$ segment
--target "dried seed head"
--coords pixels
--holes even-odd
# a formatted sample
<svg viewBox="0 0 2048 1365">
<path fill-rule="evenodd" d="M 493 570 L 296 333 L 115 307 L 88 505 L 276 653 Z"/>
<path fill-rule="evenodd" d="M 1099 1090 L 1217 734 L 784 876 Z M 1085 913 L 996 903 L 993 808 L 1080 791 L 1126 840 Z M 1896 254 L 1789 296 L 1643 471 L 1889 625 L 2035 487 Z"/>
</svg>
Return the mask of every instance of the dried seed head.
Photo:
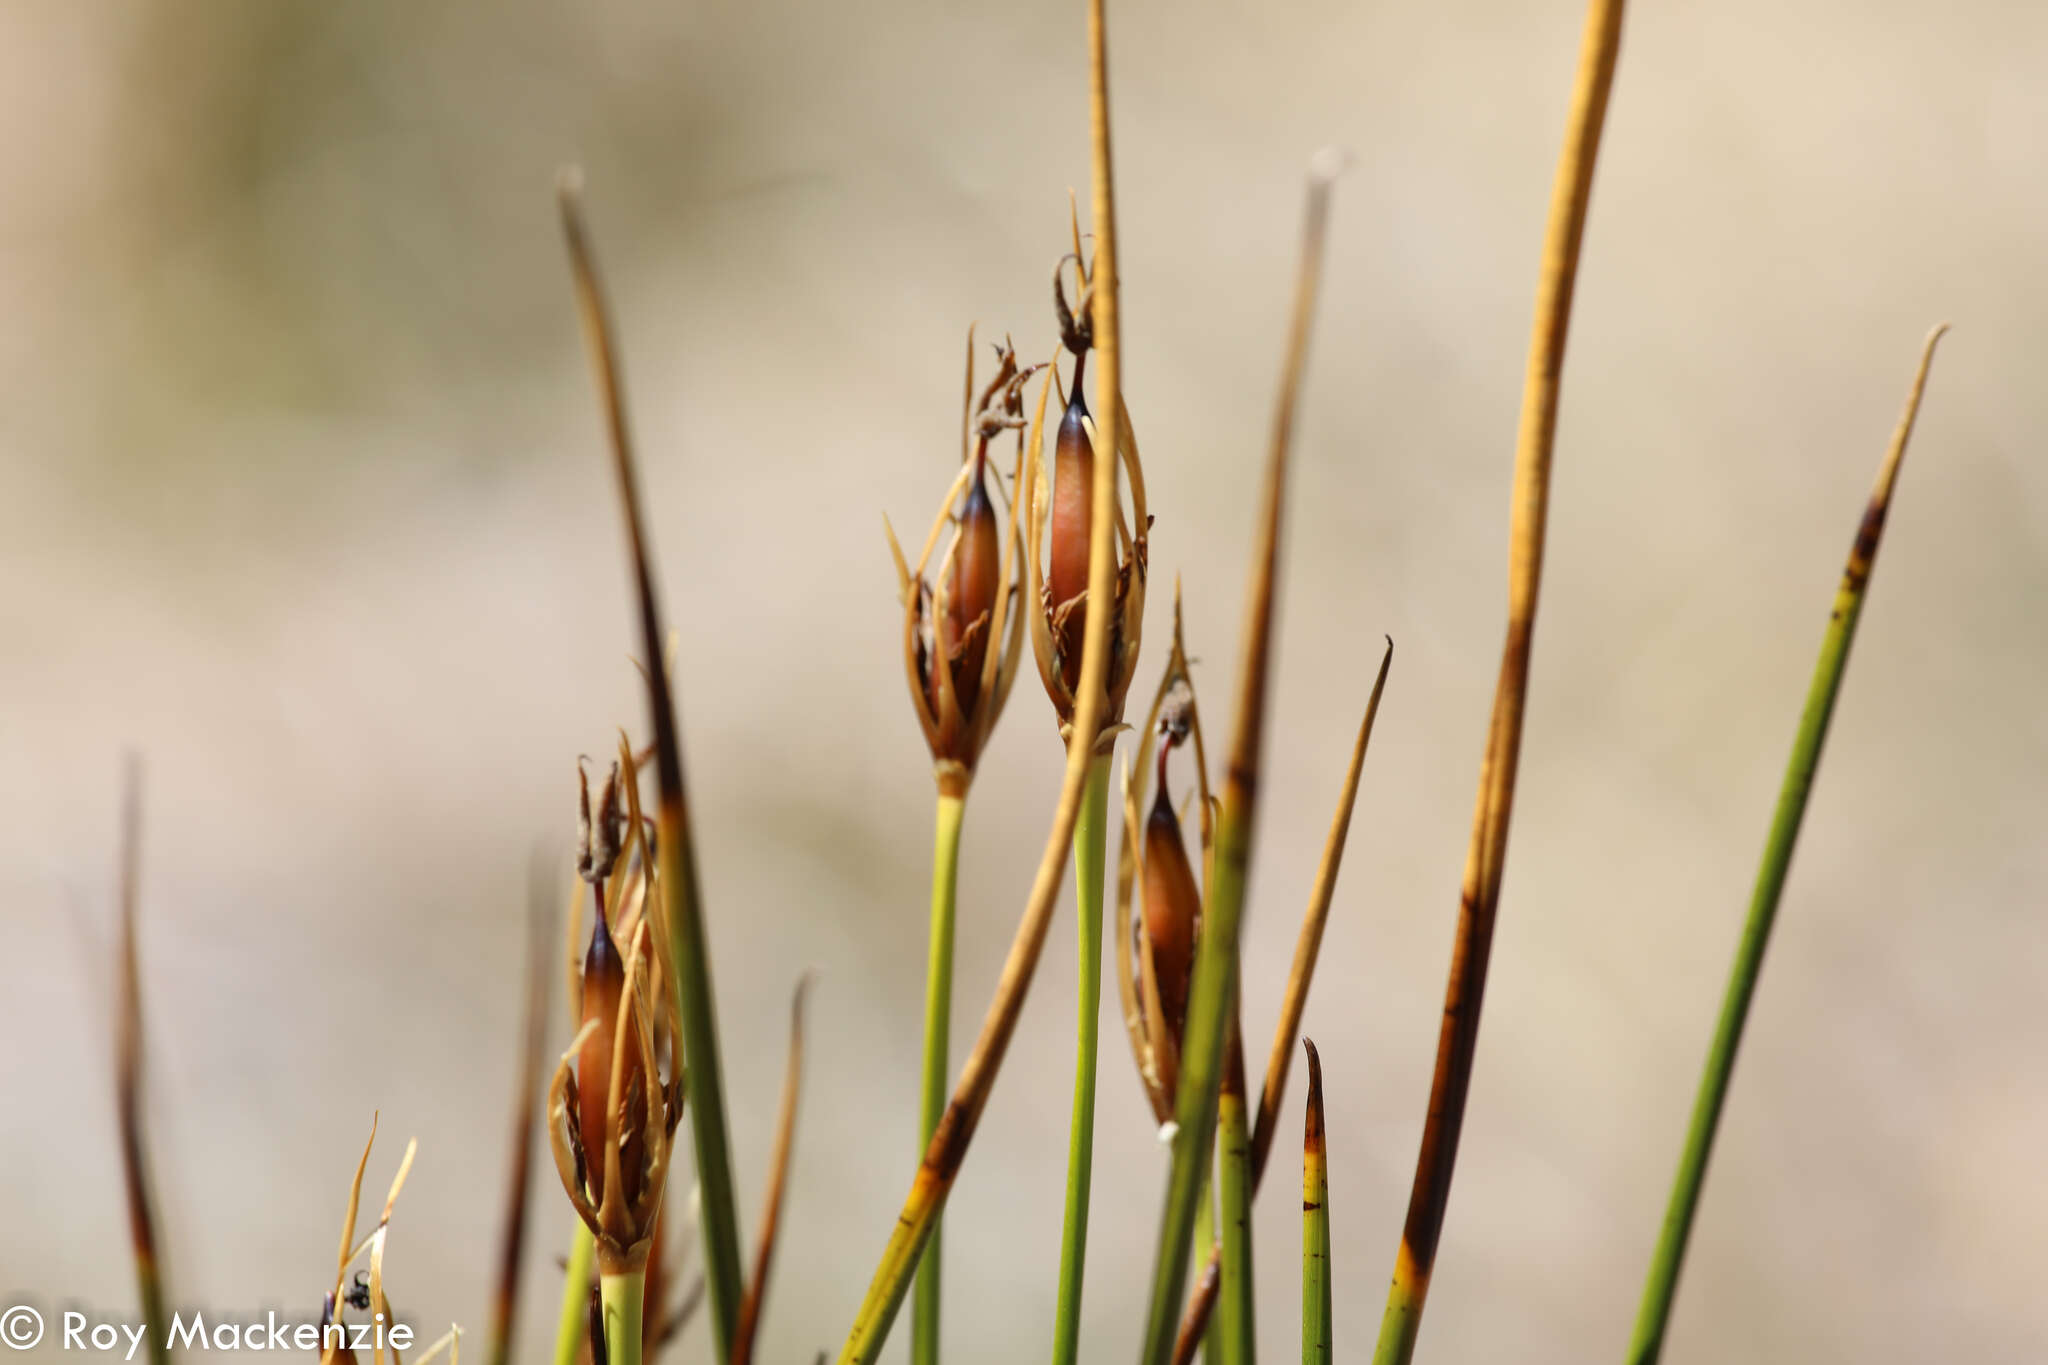
<svg viewBox="0 0 2048 1365">
<path fill-rule="evenodd" d="M 579 861 L 579 871 L 588 876 L 595 916 L 575 981 L 580 1032 L 556 1067 L 545 1108 L 550 1145 L 565 1192 L 595 1236 L 598 1264 L 605 1273 L 627 1272 L 645 1267 L 683 1098 L 675 998 L 663 974 L 668 952 L 658 872 L 638 801 L 637 762 L 621 734 L 619 758 L 596 817 L 589 815 L 586 787 L 580 807 L 589 859 Z"/>
<path fill-rule="evenodd" d="M 1024 427 L 1022 388 L 1042 366 L 1020 366 L 1008 341 L 996 348 L 997 372 L 975 398 L 970 334 L 966 463 L 955 478 L 913 573 L 891 535 L 905 607 L 905 662 L 914 702 L 943 792 L 962 795 L 1007 694 L 1020 654 L 1023 617 L 1014 604 L 1022 581 L 1018 509 L 1012 496 L 1007 540 L 988 483 L 988 446 L 1003 433 Z M 948 523 L 954 530 L 930 582 L 925 571 Z M 1024 449 L 1020 438 L 1017 473 L 1021 476 Z"/>
<path fill-rule="evenodd" d="M 1054 439 L 1050 476 L 1034 461 L 1030 529 L 1032 590 L 1044 619 L 1033 624 L 1032 640 L 1041 676 L 1063 731 L 1072 722 L 1089 614 L 1095 605 L 1087 600 L 1094 521 L 1093 492 L 1097 458 L 1116 460 L 1129 498 L 1129 518 L 1119 502 L 1112 546 L 1115 563 L 1109 609 L 1106 732 L 1121 723 L 1124 700 L 1135 669 L 1143 614 L 1150 520 L 1145 510 L 1143 480 L 1127 410 L 1119 403 L 1117 450 L 1097 449 L 1097 431 L 1086 396 L 1087 357 L 1094 344 L 1088 309 L 1093 285 L 1078 254 L 1068 254 L 1055 267 L 1053 295 L 1061 343 L 1075 359 L 1072 381 Z M 1062 276 L 1071 262 L 1082 285 L 1079 308 L 1068 305 Z"/>
</svg>

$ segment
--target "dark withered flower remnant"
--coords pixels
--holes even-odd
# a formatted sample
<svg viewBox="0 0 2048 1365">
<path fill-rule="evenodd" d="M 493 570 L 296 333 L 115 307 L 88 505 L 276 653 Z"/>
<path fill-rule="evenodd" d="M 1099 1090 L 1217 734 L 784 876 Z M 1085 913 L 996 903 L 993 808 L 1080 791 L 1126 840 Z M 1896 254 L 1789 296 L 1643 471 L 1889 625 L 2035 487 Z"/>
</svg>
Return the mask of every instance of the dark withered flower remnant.
<svg viewBox="0 0 2048 1365">
<path fill-rule="evenodd" d="M 942 795 L 964 796 L 980 755 L 1007 698 L 1021 658 L 1022 618 L 1016 607 L 1021 587 L 1020 522 L 1013 494 L 1007 498 L 1008 536 L 989 488 L 988 445 L 1007 430 L 1020 433 L 1011 482 L 1014 488 L 1024 466 L 1023 386 L 1043 366 L 1021 366 L 1007 340 L 996 348 L 997 372 L 975 396 L 972 335 L 969 331 L 962 465 L 946 493 L 913 572 L 885 518 L 904 611 L 904 658 L 912 701 L 934 761 L 936 780 Z M 948 523 L 954 532 L 929 580 L 925 571 Z"/>
</svg>

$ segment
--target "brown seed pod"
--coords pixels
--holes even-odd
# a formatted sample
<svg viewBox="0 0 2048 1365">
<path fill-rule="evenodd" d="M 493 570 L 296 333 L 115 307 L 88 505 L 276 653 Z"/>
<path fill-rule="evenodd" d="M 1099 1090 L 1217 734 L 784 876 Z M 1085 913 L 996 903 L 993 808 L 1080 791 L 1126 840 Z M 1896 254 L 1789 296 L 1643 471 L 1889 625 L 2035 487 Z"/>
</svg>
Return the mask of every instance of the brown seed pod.
<svg viewBox="0 0 2048 1365">
<path fill-rule="evenodd" d="M 1204 877 L 1211 845 L 1213 800 L 1208 788 L 1202 727 L 1182 638 L 1179 593 L 1176 585 L 1173 633 L 1166 666 L 1143 725 L 1135 763 L 1122 780 L 1123 825 L 1112 933 L 1119 997 L 1138 1074 L 1156 1118 L 1162 1125 L 1172 1116 L 1192 966 L 1200 931 L 1200 883 L 1190 862 L 1167 787 L 1167 752 L 1177 748 L 1190 748 L 1195 781 L 1189 797 L 1196 806 Z M 1154 774 L 1157 789 L 1148 803 L 1143 778 Z"/>
<path fill-rule="evenodd" d="M 1008 342 L 997 348 L 998 370 L 975 401 L 972 333 L 970 329 L 962 466 L 949 487 L 913 572 L 885 518 L 904 611 L 904 658 L 913 703 L 943 792 L 963 796 L 981 752 L 1005 702 L 1021 658 L 1024 615 L 1016 608 L 1021 589 L 1021 519 L 1014 495 L 1009 500 L 1007 538 L 988 479 L 988 444 L 1007 430 L 1021 432 L 1011 486 L 1021 481 L 1024 462 L 1022 387 L 1042 366 L 1020 367 Z M 954 532 L 929 581 L 926 570 L 948 523 Z"/>
<path fill-rule="evenodd" d="M 946 610 L 937 620 L 936 654 L 943 656 L 961 718 L 970 728 L 985 698 L 978 684 L 984 669 L 997 595 L 1002 591 L 1000 530 L 985 482 L 986 440 L 978 441 L 971 473 L 957 515 L 956 540 L 948 555 Z M 927 667 L 927 697 L 935 714 L 941 709 L 939 667 Z M 963 680 L 974 680 L 975 685 L 963 686 Z"/>
<path fill-rule="evenodd" d="M 619 1027 L 625 982 L 625 965 L 610 932 L 603 904 L 599 897 L 582 976 L 582 1020 L 587 1029 L 577 1059 L 578 1135 L 588 1164 L 587 1181 L 593 1202 L 602 1205 L 605 1191 L 605 1152 L 612 1126 L 607 1110 L 612 1087 L 612 1054 Z M 623 1182 L 622 1195 L 630 1204 L 640 1191 L 645 1141 L 635 1125 L 624 1123 L 619 1164 Z M 620 1092 L 631 1106 L 644 1090 L 644 1072 L 637 1050 L 628 1050 Z"/>
<path fill-rule="evenodd" d="M 1074 358 L 1074 375 L 1055 437 L 1050 475 L 1046 472 L 1038 432 L 1032 435 L 1026 537 L 1034 656 L 1063 734 L 1072 721 L 1088 610 L 1087 586 L 1092 525 L 1092 483 L 1098 436 L 1085 396 L 1086 360 L 1094 338 L 1084 321 L 1091 280 L 1080 255 L 1077 230 L 1075 251 L 1062 259 L 1054 271 L 1053 295 L 1063 345 Z M 1105 682 L 1108 703 L 1100 733 L 1111 734 L 1119 727 L 1138 655 L 1146 587 L 1150 524 L 1140 461 L 1127 407 L 1119 406 L 1117 458 L 1128 495 L 1128 516 L 1121 500 L 1116 510 L 1116 565 L 1109 636 L 1110 661 Z M 1070 262 L 1079 278 L 1084 302 L 1079 319 L 1067 302 L 1063 275 Z"/>
<path fill-rule="evenodd" d="M 1094 457 L 1090 418 L 1084 397 L 1086 350 L 1076 356 L 1073 382 L 1055 440 L 1052 504 L 1050 513 L 1047 589 L 1060 616 L 1055 630 L 1062 682 L 1069 695 L 1078 684 L 1081 647 L 1086 618 L 1085 611 L 1060 608 L 1083 599 L 1088 581 Z"/>
<path fill-rule="evenodd" d="M 1199 928 L 1201 895 L 1184 844 L 1180 823 L 1171 804 L 1167 787 L 1167 760 L 1179 740 L 1169 734 L 1160 745 L 1155 795 L 1145 828 L 1143 868 L 1143 964 L 1156 995 L 1165 1030 L 1153 1040 L 1159 1083 L 1168 1094 L 1175 1093 L 1180 1042 L 1185 1025 Z"/>
</svg>

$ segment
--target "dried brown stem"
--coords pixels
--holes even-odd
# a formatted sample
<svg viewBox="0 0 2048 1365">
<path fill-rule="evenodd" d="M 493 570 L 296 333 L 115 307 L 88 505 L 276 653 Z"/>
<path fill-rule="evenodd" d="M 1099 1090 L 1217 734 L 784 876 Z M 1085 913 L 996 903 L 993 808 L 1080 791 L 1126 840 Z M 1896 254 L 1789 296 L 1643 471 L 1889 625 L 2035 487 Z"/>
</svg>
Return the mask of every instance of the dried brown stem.
<svg viewBox="0 0 2048 1365">
<path fill-rule="evenodd" d="M 513 1133 L 505 1215 L 493 1303 L 488 1359 L 491 1365 L 507 1365 L 516 1318 L 519 1278 L 525 1245 L 535 1125 L 543 1067 L 549 990 L 552 890 L 544 863 L 537 858 L 529 876 L 529 915 L 528 976 L 519 1086 L 512 1119 Z"/>
<path fill-rule="evenodd" d="M 1566 340 L 1594 170 L 1617 58 L 1624 5 L 1621 0 L 1590 0 L 1565 142 L 1558 165 L 1549 212 L 1518 432 L 1510 529 L 1508 622 L 1496 695 L 1481 771 L 1431 1094 L 1378 1354 L 1380 1362 L 1406 1362 L 1414 1349 L 1445 1214 L 1468 1093 L 1502 876 L 1521 745 L 1548 510 L 1549 485 Z"/>
<path fill-rule="evenodd" d="M 806 973 L 798 982 L 792 996 L 789 1046 L 767 1187 L 763 1199 L 756 1252 L 734 1339 L 732 1365 L 751 1365 L 779 1231 L 780 1217 L 792 1159 L 803 1059 L 803 1008 L 811 977 Z"/>
</svg>

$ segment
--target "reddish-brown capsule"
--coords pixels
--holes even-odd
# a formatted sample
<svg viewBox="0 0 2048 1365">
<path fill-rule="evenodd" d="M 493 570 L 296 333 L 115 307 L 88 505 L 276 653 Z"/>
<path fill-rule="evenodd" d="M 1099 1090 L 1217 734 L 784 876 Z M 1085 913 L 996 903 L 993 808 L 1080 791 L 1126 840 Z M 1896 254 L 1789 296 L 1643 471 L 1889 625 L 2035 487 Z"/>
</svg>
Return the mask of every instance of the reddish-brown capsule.
<svg viewBox="0 0 2048 1365">
<path fill-rule="evenodd" d="M 1064 735 L 1074 720 L 1090 621 L 1105 628 L 1104 710 L 1098 723 L 1097 742 L 1120 725 L 1140 646 L 1151 519 L 1146 510 L 1143 479 L 1127 408 L 1118 396 L 1095 395 L 1116 410 L 1118 438 L 1098 448 L 1087 395 L 1087 358 L 1094 345 L 1090 308 L 1092 282 L 1076 256 L 1068 255 L 1055 268 L 1052 293 L 1062 346 L 1073 358 L 1074 370 L 1064 409 L 1052 441 L 1050 468 L 1034 448 L 1028 533 L 1030 598 L 1039 614 L 1032 624 L 1031 640 L 1040 675 Z M 1091 599 L 1091 549 L 1100 529 L 1094 522 L 1097 477 L 1105 471 L 1097 460 L 1107 460 L 1115 471 L 1109 482 L 1125 490 L 1116 500 L 1107 589 L 1099 602 Z M 1083 292 L 1078 309 L 1068 307 L 1063 272 L 1073 264 Z"/>
<path fill-rule="evenodd" d="M 606 1182 L 606 1153 L 615 1140 L 608 1118 L 614 1051 L 625 983 L 625 966 L 609 929 L 600 895 L 582 977 L 582 1018 L 585 1025 L 595 1024 L 580 1046 L 577 1068 L 578 1130 L 586 1164 L 586 1178 L 592 1205 L 603 1206 Z M 620 1123 L 623 1139 L 619 1143 L 622 1196 L 629 1205 L 638 1198 L 645 1145 L 638 1124 Z M 620 1091 L 620 1103 L 628 1114 L 643 1106 L 644 1073 L 639 1049 L 630 1042 L 625 1053 L 626 1074 Z"/>
<path fill-rule="evenodd" d="M 1086 351 L 1077 356 L 1072 386 L 1056 437 L 1049 539 L 1048 586 L 1057 629 L 1063 680 L 1070 691 L 1078 684 L 1086 612 L 1067 606 L 1083 595 L 1088 585 L 1095 455 L 1088 430 L 1088 410 L 1084 396 Z"/>
<path fill-rule="evenodd" d="M 955 700 L 964 721 L 972 723 L 982 698 L 982 681 L 995 605 L 1002 588 L 1000 531 L 995 510 L 986 490 L 985 476 L 987 440 L 979 440 L 973 469 L 959 508 L 956 541 L 952 552 L 946 609 L 938 644 L 948 662 Z M 929 701 L 935 715 L 940 713 L 938 667 L 932 666 L 927 675 Z"/>
<path fill-rule="evenodd" d="M 1185 848 L 1181 828 L 1168 796 L 1165 778 L 1170 743 L 1161 742 L 1155 797 L 1144 834 L 1143 883 L 1144 931 L 1167 1036 L 1154 1042 L 1159 1047 L 1160 1081 L 1170 1095 L 1176 1082 L 1178 1048 L 1186 1019 L 1198 933 L 1201 896 Z"/>
</svg>

